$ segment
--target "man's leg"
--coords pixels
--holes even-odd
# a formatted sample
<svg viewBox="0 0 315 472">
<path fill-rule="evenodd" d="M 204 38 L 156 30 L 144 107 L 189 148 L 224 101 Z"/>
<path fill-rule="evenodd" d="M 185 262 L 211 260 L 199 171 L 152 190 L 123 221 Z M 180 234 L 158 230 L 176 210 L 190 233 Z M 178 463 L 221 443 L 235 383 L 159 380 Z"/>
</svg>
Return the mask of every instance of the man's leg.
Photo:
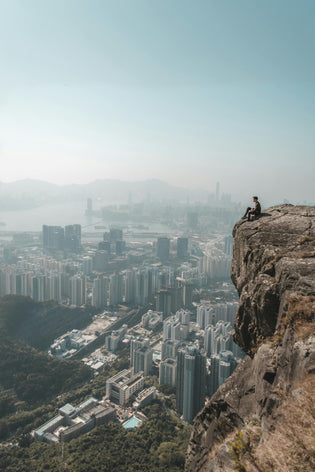
<svg viewBox="0 0 315 472">
<path fill-rule="evenodd" d="M 245 217 L 249 214 L 248 213 L 251 209 L 251 207 L 248 207 L 246 210 L 245 214 L 244 214 L 243 218 L 247 218 Z"/>
<path fill-rule="evenodd" d="M 248 221 L 250 221 L 251 215 L 255 215 L 255 210 L 252 210 L 248 212 Z"/>
</svg>

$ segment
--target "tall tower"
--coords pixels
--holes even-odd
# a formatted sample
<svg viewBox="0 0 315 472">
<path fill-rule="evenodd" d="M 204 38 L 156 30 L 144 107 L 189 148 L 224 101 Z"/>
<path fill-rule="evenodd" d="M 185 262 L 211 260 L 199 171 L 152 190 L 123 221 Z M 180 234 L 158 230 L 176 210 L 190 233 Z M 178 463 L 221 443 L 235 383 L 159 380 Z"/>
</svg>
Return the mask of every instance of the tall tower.
<svg viewBox="0 0 315 472">
<path fill-rule="evenodd" d="M 109 295 L 109 305 L 116 305 L 123 302 L 123 285 L 122 276 L 118 271 L 116 272 L 110 276 Z"/>
<path fill-rule="evenodd" d="M 125 273 L 125 302 L 128 303 L 133 303 L 135 300 L 135 271 L 131 269 L 127 269 Z"/>
<path fill-rule="evenodd" d="M 134 363 L 133 365 L 135 374 L 136 373 L 142 371 L 143 371 L 144 375 L 146 376 L 151 375 L 150 374 L 152 370 L 152 349 L 148 346 L 143 346 L 136 349 L 135 349 L 133 357 L 134 357 Z"/>
<path fill-rule="evenodd" d="M 71 291 L 71 297 L 70 295 L 72 305 L 80 306 L 84 304 L 85 304 L 85 277 L 75 276 L 73 276 L 70 280 L 71 285 L 70 289 Z"/>
<path fill-rule="evenodd" d="M 73 252 L 77 252 L 80 250 L 81 246 L 81 225 L 79 224 L 72 224 L 74 225 L 69 225 L 65 226 L 65 233 L 64 231 L 65 238 L 64 245 L 66 249 L 68 249 Z"/>
<path fill-rule="evenodd" d="M 148 293 L 149 285 L 149 277 L 148 272 L 145 268 L 144 270 L 139 270 L 136 272 L 135 279 L 135 302 L 139 305 L 145 305 L 148 303 L 148 299 L 149 291 Z"/>
<path fill-rule="evenodd" d="M 190 344 L 185 347 L 178 350 L 177 357 L 176 395 L 176 407 L 179 413 L 182 414 L 185 421 L 192 423 L 194 416 L 200 411 L 204 405 L 205 399 L 206 367 L 206 357 L 194 344 Z"/>
<path fill-rule="evenodd" d="M 98 308 L 102 308 L 107 305 L 107 292 L 108 280 L 105 278 L 100 276 L 95 279 L 93 283 L 92 298 L 92 305 Z"/>
<path fill-rule="evenodd" d="M 178 238 L 177 239 L 177 257 L 183 260 L 184 260 L 187 258 L 188 254 L 188 238 L 184 237 L 180 237 Z"/>
<path fill-rule="evenodd" d="M 170 242 L 169 238 L 165 237 L 159 237 L 157 243 L 157 257 L 161 259 L 163 261 L 165 261 L 169 259 Z"/>
<path fill-rule="evenodd" d="M 159 383 L 173 387 L 177 386 L 176 385 L 176 371 L 177 363 L 175 359 L 171 358 L 167 358 L 167 359 L 161 361 L 160 365 L 159 376 Z"/>
<path fill-rule="evenodd" d="M 136 351 L 143 347 L 148 347 L 149 345 L 149 339 L 141 336 L 130 340 L 132 341 L 131 342 L 130 345 L 130 366 L 133 367 L 135 363 L 135 355 Z"/>
<path fill-rule="evenodd" d="M 56 250 L 63 250 L 64 248 L 64 228 L 63 228 L 59 226 L 51 226 L 43 225 L 42 229 L 43 245 L 43 249 L 45 253 L 45 251 Z"/>
</svg>

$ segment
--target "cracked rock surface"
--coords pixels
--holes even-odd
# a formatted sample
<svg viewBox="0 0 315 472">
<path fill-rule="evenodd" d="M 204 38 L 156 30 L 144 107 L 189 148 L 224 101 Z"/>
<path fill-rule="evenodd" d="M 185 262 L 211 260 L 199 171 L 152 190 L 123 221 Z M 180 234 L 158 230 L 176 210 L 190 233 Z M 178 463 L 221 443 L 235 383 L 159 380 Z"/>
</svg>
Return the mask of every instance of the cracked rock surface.
<svg viewBox="0 0 315 472">
<path fill-rule="evenodd" d="M 308 443 L 309 434 L 315 438 L 314 408 L 307 406 L 314 388 L 315 356 L 315 334 L 314 327 L 315 305 L 315 207 L 286 205 L 270 207 L 260 218 L 253 221 L 242 220 L 237 222 L 233 230 L 234 241 L 232 271 L 232 279 L 239 293 L 240 299 L 238 311 L 236 315 L 234 340 L 248 354 L 230 378 L 223 384 L 196 418 L 187 453 L 185 470 L 189 472 L 224 471 L 240 470 L 258 472 L 270 470 L 280 471 L 315 470 L 314 442 L 312 447 Z M 304 441 L 298 443 L 295 433 L 289 434 L 291 426 L 295 432 L 300 429 Z M 307 427 L 303 418 L 307 409 L 310 423 Z M 290 427 L 290 420 L 296 413 L 297 418 Z M 286 414 L 291 408 L 292 412 L 290 417 Z"/>
</svg>

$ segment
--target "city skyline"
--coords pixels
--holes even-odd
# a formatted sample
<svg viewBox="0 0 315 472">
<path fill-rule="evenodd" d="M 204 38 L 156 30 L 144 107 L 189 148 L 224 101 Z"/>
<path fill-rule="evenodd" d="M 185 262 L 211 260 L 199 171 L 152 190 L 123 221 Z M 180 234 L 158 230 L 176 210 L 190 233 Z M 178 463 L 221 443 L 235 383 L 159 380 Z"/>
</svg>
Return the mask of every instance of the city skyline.
<svg viewBox="0 0 315 472">
<path fill-rule="evenodd" d="M 200 0 L 196 5 L 186 1 L 159 2 L 95 1 L 41 2 L 18 0 L 2 3 L 0 55 L 3 68 L 0 80 L 0 157 L 3 163 L 1 181 L 6 182 L 29 178 L 61 184 L 87 183 L 97 179 L 141 180 L 156 178 L 180 187 L 214 189 L 217 181 L 235 198 L 243 200 L 253 194 L 263 195 L 270 200 L 313 201 L 314 149 L 314 65 L 310 59 L 314 45 L 314 3 L 287 1 L 256 3 L 244 0 L 237 3 Z"/>
</svg>

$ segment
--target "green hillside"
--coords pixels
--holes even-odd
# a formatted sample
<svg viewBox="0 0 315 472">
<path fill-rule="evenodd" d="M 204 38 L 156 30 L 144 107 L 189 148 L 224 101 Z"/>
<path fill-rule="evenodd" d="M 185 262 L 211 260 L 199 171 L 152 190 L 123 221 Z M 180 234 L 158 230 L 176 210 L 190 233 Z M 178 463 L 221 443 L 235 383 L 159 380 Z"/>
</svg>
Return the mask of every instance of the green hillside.
<svg viewBox="0 0 315 472">
<path fill-rule="evenodd" d="M 9 472 L 19 472 L 26 471 L 39 472 L 47 470 L 51 472 L 58 472 L 62 470 L 73 472 L 179 472 L 184 470 L 185 453 L 191 429 L 191 425 L 183 425 L 174 415 L 165 413 L 161 403 L 157 403 L 142 410 L 148 416 L 149 420 L 138 429 L 127 431 L 121 425 L 114 423 L 96 428 L 90 433 L 73 440 L 64 445 L 64 461 L 61 460 L 61 445 L 50 445 L 26 438 L 22 444 L 27 447 L 12 447 L 0 452 L 0 469 Z"/>
<path fill-rule="evenodd" d="M 74 320 L 76 312 L 63 307 L 59 310 L 55 302 L 37 303 L 28 298 L 12 296 L 7 296 L 0 299 L 0 420 L 0 433 L 1 439 L 14 431 L 7 427 L 5 418 L 17 411 L 20 415 L 43 404 L 61 393 L 69 391 L 89 381 L 91 377 L 91 370 L 80 362 L 72 360 L 59 360 L 50 358 L 47 354 L 27 344 L 23 339 L 28 340 L 33 346 L 42 347 L 50 341 L 49 326 L 53 328 L 58 335 L 64 332 L 65 326 L 71 328 L 80 326 Z M 90 321 L 90 315 L 82 310 L 78 313 L 79 323 L 85 323 Z"/>
<path fill-rule="evenodd" d="M 70 308 L 62 305 L 58 305 L 55 301 L 35 302 L 31 298 L 27 297 L 12 295 L 8 295 L 0 298 L 0 331 L 21 340 L 38 349 L 47 350 L 53 340 L 71 329 L 83 329 L 91 322 L 94 309 Z"/>
</svg>

